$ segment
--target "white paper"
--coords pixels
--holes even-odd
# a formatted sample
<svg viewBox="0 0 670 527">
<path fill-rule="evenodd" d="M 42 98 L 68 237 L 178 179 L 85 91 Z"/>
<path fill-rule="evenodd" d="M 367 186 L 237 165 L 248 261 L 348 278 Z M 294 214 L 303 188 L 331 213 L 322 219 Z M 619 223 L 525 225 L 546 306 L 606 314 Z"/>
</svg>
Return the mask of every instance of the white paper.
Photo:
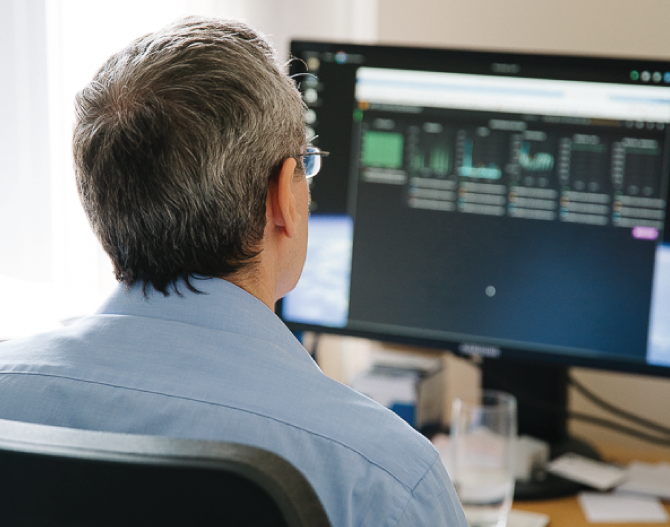
<svg viewBox="0 0 670 527">
<path fill-rule="evenodd" d="M 665 510 L 657 498 L 645 497 L 617 494 L 605 494 L 589 492 L 579 493 L 578 500 L 587 520 L 591 523 L 663 523 L 668 521 L 668 516 Z"/>
<path fill-rule="evenodd" d="M 654 463 L 632 462 L 628 468 L 628 479 L 622 484 L 617 487 L 617 491 L 622 491 L 660 497 L 670 500 L 670 464 L 666 463 Z"/>
<path fill-rule="evenodd" d="M 568 453 L 563 455 L 549 463 L 547 467 L 550 472 L 566 478 L 595 488 L 599 490 L 608 490 L 621 483 L 626 479 L 627 473 L 626 469 L 600 462 L 572 453 Z"/>
<path fill-rule="evenodd" d="M 511 510 L 508 516 L 506 527 L 544 527 L 549 524 L 550 518 L 548 515 L 525 511 Z"/>
</svg>

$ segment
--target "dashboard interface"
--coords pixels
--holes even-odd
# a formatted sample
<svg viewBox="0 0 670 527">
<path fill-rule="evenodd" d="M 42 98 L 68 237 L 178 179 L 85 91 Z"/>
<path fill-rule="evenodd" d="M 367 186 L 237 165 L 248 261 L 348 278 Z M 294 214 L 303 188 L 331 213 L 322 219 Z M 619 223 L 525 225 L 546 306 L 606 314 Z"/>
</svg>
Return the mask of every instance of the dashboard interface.
<svg viewBox="0 0 670 527">
<path fill-rule="evenodd" d="M 294 42 L 292 72 L 304 95 L 308 135 L 313 143 L 332 153 L 313 182 L 308 256 L 300 283 L 282 302 L 279 313 L 291 327 L 421 342 L 484 355 L 539 353 L 569 363 L 608 360 L 616 367 L 670 366 L 670 250 L 666 214 L 670 165 L 670 65 L 641 61 L 522 55 Z"/>
</svg>

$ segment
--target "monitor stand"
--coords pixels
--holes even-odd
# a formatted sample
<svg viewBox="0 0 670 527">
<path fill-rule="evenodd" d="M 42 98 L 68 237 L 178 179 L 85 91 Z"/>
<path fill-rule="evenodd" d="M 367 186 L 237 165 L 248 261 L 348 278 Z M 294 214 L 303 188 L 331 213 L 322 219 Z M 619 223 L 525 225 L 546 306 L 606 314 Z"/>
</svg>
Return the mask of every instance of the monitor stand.
<svg viewBox="0 0 670 527">
<path fill-rule="evenodd" d="M 481 366 L 483 388 L 500 390 L 516 395 L 518 404 L 518 435 L 527 435 L 547 441 L 551 448 L 551 458 L 553 459 L 567 452 L 572 452 L 596 459 L 601 458 L 593 447 L 582 441 L 568 436 L 567 427 L 567 398 L 568 376 L 567 366 L 542 364 L 504 359 L 483 359 Z M 547 499 L 573 495 L 584 489 L 582 485 L 542 471 L 537 471 L 530 482 L 516 482 L 514 500 L 532 500 Z"/>
</svg>

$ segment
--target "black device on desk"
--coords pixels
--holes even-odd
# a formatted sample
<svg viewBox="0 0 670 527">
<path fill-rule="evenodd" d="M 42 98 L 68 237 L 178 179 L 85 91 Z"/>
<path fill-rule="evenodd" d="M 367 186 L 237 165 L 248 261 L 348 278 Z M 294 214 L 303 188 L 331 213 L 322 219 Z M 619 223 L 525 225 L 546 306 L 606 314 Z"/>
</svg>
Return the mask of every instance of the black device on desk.
<svg viewBox="0 0 670 527">
<path fill-rule="evenodd" d="M 482 52 L 294 41 L 291 68 L 308 104 L 306 119 L 313 142 L 331 153 L 311 188 L 313 201 L 307 262 L 299 285 L 278 307 L 281 316 L 293 330 L 309 330 L 431 346 L 484 357 L 483 384 L 518 394 L 520 406 L 519 431 L 557 443 L 566 439 L 567 367 L 573 365 L 670 377 L 670 240 L 666 215 L 670 166 L 670 64 L 658 61 Z M 540 399 L 560 408 L 557 413 L 530 404 Z"/>
</svg>

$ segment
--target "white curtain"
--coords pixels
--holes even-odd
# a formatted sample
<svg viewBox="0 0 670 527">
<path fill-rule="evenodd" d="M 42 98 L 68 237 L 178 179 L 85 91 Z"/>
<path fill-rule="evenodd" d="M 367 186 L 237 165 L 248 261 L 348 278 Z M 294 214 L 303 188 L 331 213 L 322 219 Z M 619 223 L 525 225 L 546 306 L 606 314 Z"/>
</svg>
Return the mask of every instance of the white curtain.
<svg viewBox="0 0 670 527">
<path fill-rule="evenodd" d="M 0 340 L 11 338 L 55 327 L 72 318 L 91 313 L 115 284 L 110 264 L 91 232 L 76 195 L 71 154 L 74 96 L 90 79 L 105 59 L 136 37 L 159 28 L 181 16 L 195 14 L 241 19 L 264 32 L 283 56 L 288 56 L 288 41 L 293 38 L 374 42 L 377 35 L 377 0 L 126 0 L 102 1 L 80 0 L 0 0 L 0 184 Z"/>
</svg>

